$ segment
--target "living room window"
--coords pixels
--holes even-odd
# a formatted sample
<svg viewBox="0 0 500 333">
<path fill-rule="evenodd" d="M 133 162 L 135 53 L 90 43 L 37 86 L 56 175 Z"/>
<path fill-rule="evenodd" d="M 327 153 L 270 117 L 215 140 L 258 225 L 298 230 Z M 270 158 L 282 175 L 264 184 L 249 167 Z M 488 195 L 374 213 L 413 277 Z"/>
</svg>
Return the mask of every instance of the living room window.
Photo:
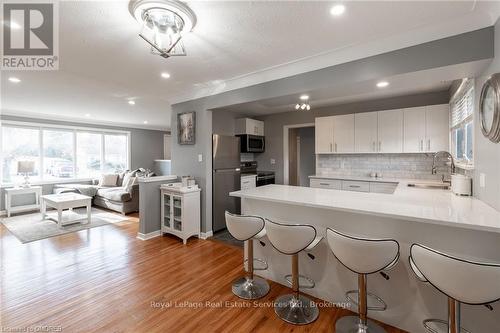
<svg viewBox="0 0 500 333">
<path fill-rule="evenodd" d="M 1 149 L 2 153 L 1 170 L 1 183 L 16 184 L 23 182 L 24 174 L 18 173 L 18 162 L 25 161 L 33 161 L 35 166 L 34 171 L 29 174 L 31 182 L 54 182 L 65 180 L 96 178 L 105 173 L 112 173 L 130 169 L 130 132 L 77 127 L 13 122 L 3 121 L 1 128 Z"/>
</svg>

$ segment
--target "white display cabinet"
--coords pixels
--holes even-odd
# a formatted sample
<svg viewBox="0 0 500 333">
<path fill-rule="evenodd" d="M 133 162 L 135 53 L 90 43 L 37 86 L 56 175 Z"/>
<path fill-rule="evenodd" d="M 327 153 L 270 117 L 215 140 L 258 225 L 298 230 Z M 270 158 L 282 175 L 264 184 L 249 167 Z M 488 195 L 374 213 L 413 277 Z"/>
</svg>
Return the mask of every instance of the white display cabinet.
<svg viewBox="0 0 500 333">
<path fill-rule="evenodd" d="M 162 234 L 166 233 L 174 235 L 182 239 L 185 245 L 189 237 L 194 236 L 200 237 L 200 195 L 201 189 L 196 185 L 192 186 L 182 187 L 180 183 L 173 183 L 161 185 L 161 228 Z"/>
</svg>

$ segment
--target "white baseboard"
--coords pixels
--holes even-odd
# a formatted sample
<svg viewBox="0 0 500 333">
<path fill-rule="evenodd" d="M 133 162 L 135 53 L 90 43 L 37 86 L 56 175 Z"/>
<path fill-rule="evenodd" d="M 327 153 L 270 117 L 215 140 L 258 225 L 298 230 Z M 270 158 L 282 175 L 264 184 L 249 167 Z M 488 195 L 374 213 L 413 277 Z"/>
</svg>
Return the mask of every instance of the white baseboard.
<svg viewBox="0 0 500 333">
<path fill-rule="evenodd" d="M 149 233 L 143 234 L 145 233 L 137 233 L 137 239 L 145 241 L 153 238 L 161 236 L 161 230 L 157 230 Z"/>
<path fill-rule="evenodd" d="M 200 233 L 200 235 L 201 239 L 207 240 L 206 239 L 211 237 L 213 236 L 213 232 L 211 231 L 207 231 L 209 232 L 204 232 Z"/>
</svg>

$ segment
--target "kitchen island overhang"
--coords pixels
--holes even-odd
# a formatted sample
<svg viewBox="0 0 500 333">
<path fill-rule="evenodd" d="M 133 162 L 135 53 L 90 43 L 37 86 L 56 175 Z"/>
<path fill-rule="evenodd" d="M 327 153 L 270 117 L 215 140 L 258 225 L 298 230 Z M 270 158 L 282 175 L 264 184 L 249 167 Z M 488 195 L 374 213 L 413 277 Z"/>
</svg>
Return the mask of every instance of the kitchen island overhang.
<svg viewBox="0 0 500 333">
<path fill-rule="evenodd" d="M 418 281 L 413 275 L 408 264 L 409 247 L 414 243 L 421 243 L 440 250 L 461 256 L 479 258 L 494 262 L 500 262 L 500 213 L 477 199 L 458 197 L 448 191 L 421 189 L 409 189 L 401 182 L 394 194 L 364 193 L 280 185 L 270 185 L 249 190 L 233 192 L 229 195 L 242 198 L 242 213 L 261 216 L 278 222 L 310 224 L 316 227 L 319 234 L 324 235 L 328 227 L 350 234 L 367 237 L 396 239 L 401 244 L 401 258 L 399 264 L 389 273 L 390 281 L 377 274 L 368 277 L 368 290 L 383 298 L 389 308 L 382 312 L 369 311 L 369 316 L 391 325 L 413 332 L 424 332 L 421 321 L 431 317 L 446 318 L 446 297 L 430 286 Z M 300 257 L 300 273 L 310 277 L 317 283 L 315 289 L 304 289 L 303 292 L 332 303 L 345 303 L 345 291 L 356 289 L 357 280 L 355 274 L 349 271 L 336 260 L 324 239 L 313 252 L 315 260 L 302 253 Z M 267 246 L 255 245 L 255 257 L 267 260 L 269 267 L 267 271 L 258 271 L 259 275 L 287 286 L 284 276 L 291 270 L 289 259 L 272 248 L 268 241 L 264 240 Z M 463 324 L 466 328 L 469 322 L 475 332 L 486 332 L 493 327 L 500 327 L 500 317 L 482 307 L 464 305 L 462 309 Z"/>
</svg>

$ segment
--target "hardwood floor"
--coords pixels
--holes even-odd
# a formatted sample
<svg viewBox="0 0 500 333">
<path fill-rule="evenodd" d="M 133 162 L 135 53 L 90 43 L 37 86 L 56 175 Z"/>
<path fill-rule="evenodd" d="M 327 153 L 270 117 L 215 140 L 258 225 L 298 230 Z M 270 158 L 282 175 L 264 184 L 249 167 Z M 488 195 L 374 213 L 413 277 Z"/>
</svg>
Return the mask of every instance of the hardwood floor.
<svg viewBox="0 0 500 333">
<path fill-rule="evenodd" d="M 285 323 L 276 317 L 270 304 L 277 296 L 289 292 L 288 288 L 271 282 L 271 292 L 265 298 L 255 302 L 247 302 L 239 299 L 231 293 L 230 283 L 242 274 L 242 249 L 225 245 L 219 242 L 190 239 L 187 246 L 183 246 L 181 241 L 167 236 L 144 241 L 137 240 L 138 218 L 133 215 L 128 221 L 113 225 L 100 227 L 22 245 L 4 226 L 0 224 L 1 276 L 1 308 L 0 327 L 7 328 L 46 326 L 56 327 L 51 331 L 74 332 L 190 332 L 196 331 L 211 332 L 333 332 L 334 320 L 350 311 L 332 308 L 321 308 L 319 319 L 312 324 L 305 326 L 296 326 Z M 388 333 L 399 333 L 404 331 L 386 326 Z"/>
</svg>

